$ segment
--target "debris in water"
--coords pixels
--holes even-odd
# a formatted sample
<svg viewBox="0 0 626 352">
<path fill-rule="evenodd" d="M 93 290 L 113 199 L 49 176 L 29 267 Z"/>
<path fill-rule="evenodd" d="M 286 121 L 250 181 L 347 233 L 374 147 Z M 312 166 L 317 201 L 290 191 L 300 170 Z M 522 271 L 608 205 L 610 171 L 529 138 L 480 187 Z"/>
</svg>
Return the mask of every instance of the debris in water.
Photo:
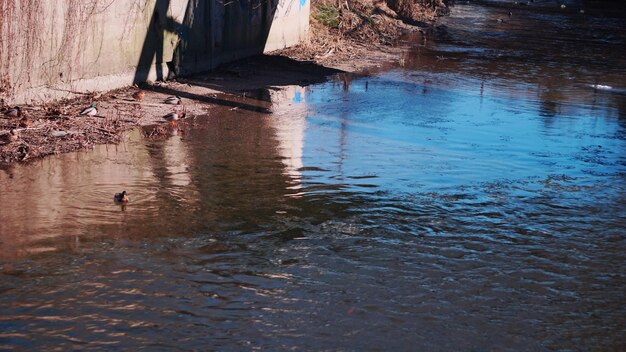
<svg viewBox="0 0 626 352">
<path fill-rule="evenodd" d="M 614 88 L 611 86 L 605 85 L 595 84 L 590 86 L 593 87 L 591 88 L 602 90 L 610 90 Z"/>
<path fill-rule="evenodd" d="M 167 129 L 162 126 L 155 126 L 155 127 L 151 129 L 146 133 L 144 133 L 145 136 L 149 138 L 153 138 L 162 137 L 167 135 Z"/>
</svg>

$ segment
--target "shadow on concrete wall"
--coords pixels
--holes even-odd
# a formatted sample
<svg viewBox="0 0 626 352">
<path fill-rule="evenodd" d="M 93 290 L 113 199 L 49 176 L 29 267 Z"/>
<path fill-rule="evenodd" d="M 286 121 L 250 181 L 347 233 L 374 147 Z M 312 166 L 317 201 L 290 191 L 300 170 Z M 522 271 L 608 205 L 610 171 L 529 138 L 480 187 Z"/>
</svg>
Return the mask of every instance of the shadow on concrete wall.
<svg viewBox="0 0 626 352">
<path fill-rule="evenodd" d="M 141 84 L 149 81 L 151 68 L 155 66 L 156 80 L 164 80 L 213 68 L 220 61 L 245 56 L 262 54 L 265 46 L 279 1 L 275 0 L 236 0 L 224 2 L 216 0 L 205 1 L 195 0 L 188 0 L 183 20 L 179 22 L 167 15 L 171 0 L 156 0 L 134 77 L 134 83 Z M 147 89 L 195 100 L 206 103 L 230 106 L 262 112 L 255 106 L 244 106 L 220 99 L 180 91 L 164 87 L 146 86 Z M 166 57 L 165 42 L 167 37 L 178 38 L 171 57 Z"/>
<path fill-rule="evenodd" d="M 156 0 L 153 7 L 150 21 L 133 81 L 140 85 L 155 77 L 150 75 L 150 71 L 154 64 L 157 81 L 175 78 L 190 84 L 233 93 L 238 93 L 248 88 L 249 79 L 240 75 L 242 71 L 251 72 L 256 82 L 262 81 L 264 86 L 306 85 L 326 81 L 326 76 L 341 72 L 308 62 L 300 62 L 284 57 L 262 55 L 264 50 L 278 5 L 280 0 L 231 0 L 223 2 L 219 0 L 187 0 L 184 17 L 180 22 L 168 15 L 168 10 L 172 4 L 172 0 Z M 183 91 L 164 86 L 150 85 L 143 85 L 142 88 L 170 95 L 177 95 L 183 98 L 205 103 L 219 105 L 263 113 L 270 113 L 266 108 Z M 219 74 L 228 74 L 237 71 L 235 76 L 228 77 L 218 83 L 200 79 L 180 79 L 182 77 L 215 68 L 219 62 L 230 62 L 217 69 Z M 164 47 L 168 38 L 176 38 L 177 42 L 173 49 Z M 302 0 L 292 0 L 292 6 L 301 6 Z M 271 74 L 278 71 L 282 74 Z M 242 57 L 246 58 L 233 61 Z"/>
<path fill-rule="evenodd" d="M 164 28 L 162 24 L 161 17 L 163 14 L 167 14 L 167 10 L 170 4 L 170 0 L 157 0 L 154 7 L 145 39 L 142 48 L 134 79 L 134 83 L 141 83 L 147 81 L 152 63 L 156 63 L 156 69 L 157 79 L 161 80 L 164 78 L 161 65 L 163 61 L 163 44 L 165 31 L 169 28 Z"/>
<path fill-rule="evenodd" d="M 163 80 L 212 68 L 219 62 L 263 53 L 278 4 L 279 0 L 235 0 L 224 2 L 217 0 L 204 1 L 196 0 L 188 0 L 182 22 L 178 22 L 167 14 L 171 4 L 171 0 L 156 0 L 154 6 L 134 78 L 134 83 L 142 83 L 148 80 L 151 67 L 156 65 L 156 80 Z M 165 39 L 170 37 L 178 39 L 172 53 L 166 56 Z M 168 67 L 167 74 L 163 69 L 164 65 Z"/>
</svg>

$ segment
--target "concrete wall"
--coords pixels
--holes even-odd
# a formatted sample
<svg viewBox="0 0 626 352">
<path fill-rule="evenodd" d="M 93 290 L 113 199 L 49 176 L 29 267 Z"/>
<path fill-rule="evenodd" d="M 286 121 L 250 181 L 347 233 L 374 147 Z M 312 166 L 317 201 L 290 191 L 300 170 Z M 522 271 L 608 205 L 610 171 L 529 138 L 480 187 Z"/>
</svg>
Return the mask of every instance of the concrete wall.
<svg viewBox="0 0 626 352">
<path fill-rule="evenodd" d="M 73 92 L 104 91 L 140 82 L 169 78 L 177 74 L 187 74 L 210 69 L 223 62 L 293 45 L 307 38 L 310 0 L 61 0 L 0 0 L 0 98 L 6 104 L 45 101 L 66 97 Z"/>
</svg>

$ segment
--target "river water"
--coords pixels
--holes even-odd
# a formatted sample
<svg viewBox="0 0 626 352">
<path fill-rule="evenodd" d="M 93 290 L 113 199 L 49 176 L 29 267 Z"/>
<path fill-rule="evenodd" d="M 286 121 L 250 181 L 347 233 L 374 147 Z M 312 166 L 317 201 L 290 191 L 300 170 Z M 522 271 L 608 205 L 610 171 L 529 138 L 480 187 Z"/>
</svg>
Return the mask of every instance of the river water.
<svg viewBox="0 0 626 352">
<path fill-rule="evenodd" d="M 0 170 L 0 349 L 28 350 L 56 349 L 149 350 L 423 350 L 427 351 L 548 350 L 624 350 L 626 338 L 626 242 L 626 21 L 621 17 L 600 17 L 600 8 L 580 14 L 572 1 L 564 11 L 548 1 L 525 7 L 501 1 L 460 4 L 425 37 L 408 37 L 406 50 L 391 67 L 364 76 L 340 75 L 322 84 L 247 92 L 241 103 L 259 110 L 225 108 L 170 129 L 171 137 L 151 140 L 134 130 L 119 146 L 98 146 L 96 150 L 53 157 Z M 112 193 L 128 190 L 132 203 L 124 207 L 112 203 Z"/>
</svg>

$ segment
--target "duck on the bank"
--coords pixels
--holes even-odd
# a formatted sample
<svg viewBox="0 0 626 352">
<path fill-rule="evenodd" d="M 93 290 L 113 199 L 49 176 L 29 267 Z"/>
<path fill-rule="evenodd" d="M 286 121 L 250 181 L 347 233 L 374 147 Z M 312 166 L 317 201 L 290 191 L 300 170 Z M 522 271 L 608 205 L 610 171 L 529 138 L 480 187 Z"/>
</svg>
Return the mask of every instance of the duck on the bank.
<svg viewBox="0 0 626 352">
<path fill-rule="evenodd" d="M 16 107 L 9 109 L 4 113 L 6 117 L 13 118 L 19 117 L 22 115 L 20 107 Z"/>
<path fill-rule="evenodd" d="M 176 112 L 172 112 L 162 117 L 165 118 L 163 119 L 170 121 L 176 121 L 180 119 L 184 119 L 186 116 L 186 112 L 180 113 L 180 114 Z"/>
<path fill-rule="evenodd" d="M 132 95 L 135 100 L 139 101 L 143 100 L 145 96 L 145 92 L 141 90 L 139 90 Z"/>
<path fill-rule="evenodd" d="M 95 102 L 91 104 L 91 106 L 86 108 L 80 112 L 80 115 L 89 116 L 94 116 L 98 113 Z"/>
<path fill-rule="evenodd" d="M 20 120 L 19 125 L 19 126 L 25 128 L 29 127 L 32 123 L 32 121 L 27 117 L 25 116 Z"/>
<path fill-rule="evenodd" d="M 15 141 L 19 138 L 18 132 L 12 129 L 9 132 L 4 134 L 0 135 L 0 145 L 5 145 Z"/>
<path fill-rule="evenodd" d="M 180 96 L 176 95 L 177 96 L 171 96 L 164 100 L 166 104 L 174 105 L 178 105 L 182 104 L 182 99 Z"/>
<path fill-rule="evenodd" d="M 128 203 L 130 199 L 129 198 L 125 190 L 124 191 L 120 193 L 117 193 L 114 195 L 114 199 L 115 203 Z"/>
</svg>

